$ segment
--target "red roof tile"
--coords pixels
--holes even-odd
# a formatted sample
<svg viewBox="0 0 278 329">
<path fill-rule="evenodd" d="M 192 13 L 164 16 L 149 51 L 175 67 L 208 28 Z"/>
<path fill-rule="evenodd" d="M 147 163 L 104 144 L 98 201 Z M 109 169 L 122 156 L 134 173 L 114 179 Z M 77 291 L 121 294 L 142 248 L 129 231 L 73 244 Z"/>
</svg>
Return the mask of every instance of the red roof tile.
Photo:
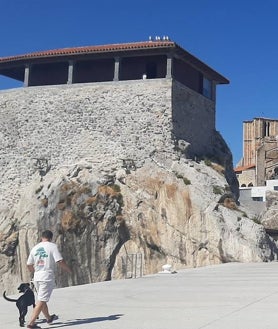
<svg viewBox="0 0 278 329">
<path fill-rule="evenodd" d="M 169 48 L 177 46 L 174 42 L 170 41 L 148 41 L 146 42 L 125 43 L 119 44 L 102 45 L 92 46 L 84 46 L 80 47 L 64 48 L 52 50 L 41 51 L 19 55 L 13 56 L 4 57 L 0 58 L 0 62 L 14 61 L 23 59 L 34 58 L 49 57 L 53 56 L 70 55 L 97 53 L 120 51 L 133 50 L 147 49 L 152 48 Z"/>
<path fill-rule="evenodd" d="M 39 51 L 20 55 L 4 57 L 0 58 L 0 64 L 4 69 L 11 68 L 16 65 L 18 67 L 25 64 L 27 62 L 31 62 L 36 59 L 43 59 L 67 56 L 85 55 L 89 54 L 98 53 L 121 52 L 128 51 L 137 51 L 151 49 L 174 49 L 182 57 L 193 65 L 199 68 L 202 72 L 206 72 L 211 78 L 219 83 L 230 83 L 227 79 L 194 56 L 172 41 L 166 40 L 157 40 L 153 41 L 150 41 L 127 43 L 104 45 L 88 46 L 56 49 L 54 50 Z"/>
<path fill-rule="evenodd" d="M 257 167 L 254 165 L 256 164 L 250 164 L 252 165 L 241 166 L 234 168 L 234 172 L 238 172 L 247 170 L 253 168 Z"/>
</svg>

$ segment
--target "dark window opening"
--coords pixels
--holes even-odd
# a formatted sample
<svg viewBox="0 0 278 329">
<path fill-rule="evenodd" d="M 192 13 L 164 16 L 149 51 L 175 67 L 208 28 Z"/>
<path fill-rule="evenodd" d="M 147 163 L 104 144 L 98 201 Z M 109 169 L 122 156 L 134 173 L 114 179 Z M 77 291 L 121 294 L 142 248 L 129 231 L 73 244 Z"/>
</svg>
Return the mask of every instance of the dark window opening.
<svg viewBox="0 0 278 329">
<path fill-rule="evenodd" d="M 203 94 L 203 74 L 187 63 L 181 60 L 174 58 L 173 61 L 173 78 L 186 86 L 191 89 L 201 94 Z"/>
<path fill-rule="evenodd" d="M 255 201 L 263 201 L 263 197 L 253 197 L 252 200 Z"/>
<path fill-rule="evenodd" d="M 202 93 L 205 97 L 206 97 L 210 99 L 212 99 L 212 81 L 205 77 L 203 77 L 202 86 L 203 84 Z"/>
<path fill-rule="evenodd" d="M 74 68 L 73 83 L 87 83 L 94 82 L 113 81 L 114 73 L 114 59 L 100 59 L 98 60 L 89 60 L 76 62 Z"/>
<path fill-rule="evenodd" d="M 146 71 L 147 79 L 153 79 L 157 77 L 157 68 L 156 63 L 147 63 L 146 67 Z"/>
<path fill-rule="evenodd" d="M 267 137 L 269 136 L 270 128 L 270 123 L 268 122 L 263 122 L 263 137 Z"/>
<path fill-rule="evenodd" d="M 53 63 L 49 63 L 32 65 L 30 72 L 29 81 L 29 86 L 51 85 L 66 84 L 68 79 L 68 64 L 67 62 L 63 62 L 59 63 L 60 62 L 55 62 Z"/>
<path fill-rule="evenodd" d="M 126 57 L 122 58 L 120 68 L 120 73 L 119 80 L 127 80 L 150 79 L 165 78 L 166 74 L 166 70 L 167 60 L 166 56 L 162 56 L 151 56 L 131 57 Z"/>
</svg>

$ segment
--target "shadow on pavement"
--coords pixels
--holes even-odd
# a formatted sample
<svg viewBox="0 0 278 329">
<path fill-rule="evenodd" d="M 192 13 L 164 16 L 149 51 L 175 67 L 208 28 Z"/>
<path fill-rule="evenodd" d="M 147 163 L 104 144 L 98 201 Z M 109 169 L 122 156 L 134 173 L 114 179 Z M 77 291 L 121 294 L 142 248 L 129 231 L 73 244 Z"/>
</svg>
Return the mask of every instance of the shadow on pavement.
<svg viewBox="0 0 278 329">
<path fill-rule="evenodd" d="M 59 328 L 63 327 L 80 325 L 85 324 L 97 322 L 109 321 L 118 320 L 124 314 L 113 314 L 115 315 L 110 315 L 106 317 L 98 317 L 82 319 L 78 319 L 70 320 L 66 322 L 56 322 L 51 325 L 51 328 Z"/>
</svg>

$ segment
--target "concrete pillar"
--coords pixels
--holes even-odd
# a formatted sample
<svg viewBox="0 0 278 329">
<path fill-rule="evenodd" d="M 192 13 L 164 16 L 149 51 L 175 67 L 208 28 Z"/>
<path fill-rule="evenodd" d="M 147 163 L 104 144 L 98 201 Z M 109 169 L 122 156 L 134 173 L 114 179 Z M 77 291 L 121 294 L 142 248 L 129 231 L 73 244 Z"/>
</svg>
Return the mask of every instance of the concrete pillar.
<svg viewBox="0 0 278 329">
<path fill-rule="evenodd" d="M 173 58 L 172 54 L 168 55 L 167 56 L 167 63 L 166 74 L 166 78 L 172 78 L 172 68 Z"/>
<path fill-rule="evenodd" d="M 74 60 L 73 62 L 72 60 L 68 62 L 69 66 L 68 67 L 68 77 L 67 84 L 72 84 L 73 82 L 73 78 L 74 64 Z"/>
<path fill-rule="evenodd" d="M 28 87 L 29 86 L 30 76 L 31 65 L 30 64 L 26 64 L 24 74 L 24 82 L 23 86 L 26 87 Z"/>
<path fill-rule="evenodd" d="M 114 76 L 113 81 L 119 81 L 120 64 L 120 59 L 119 57 L 115 57 L 114 73 Z"/>
</svg>

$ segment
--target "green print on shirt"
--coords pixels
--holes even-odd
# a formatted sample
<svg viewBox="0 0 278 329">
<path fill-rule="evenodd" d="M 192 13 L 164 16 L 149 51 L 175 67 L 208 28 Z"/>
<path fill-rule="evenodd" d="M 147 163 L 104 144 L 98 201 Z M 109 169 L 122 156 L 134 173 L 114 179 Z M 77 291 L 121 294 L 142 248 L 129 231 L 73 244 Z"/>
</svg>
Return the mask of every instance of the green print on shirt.
<svg viewBox="0 0 278 329">
<path fill-rule="evenodd" d="M 39 255 L 39 257 L 40 259 L 48 257 L 48 255 L 43 247 L 39 248 L 36 250 L 35 256 Z"/>
<path fill-rule="evenodd" d="M 47 258 L 48 256 L 48 255 L 43 247 L 41 247 L 37 249 L 35 255 L 36 256 L 40 255 L 39 256 L 39 259 L 37 263 L 37 267 L 38 266 L 42 268 L 45 265 L 44 258 Z"/>
</svg>

